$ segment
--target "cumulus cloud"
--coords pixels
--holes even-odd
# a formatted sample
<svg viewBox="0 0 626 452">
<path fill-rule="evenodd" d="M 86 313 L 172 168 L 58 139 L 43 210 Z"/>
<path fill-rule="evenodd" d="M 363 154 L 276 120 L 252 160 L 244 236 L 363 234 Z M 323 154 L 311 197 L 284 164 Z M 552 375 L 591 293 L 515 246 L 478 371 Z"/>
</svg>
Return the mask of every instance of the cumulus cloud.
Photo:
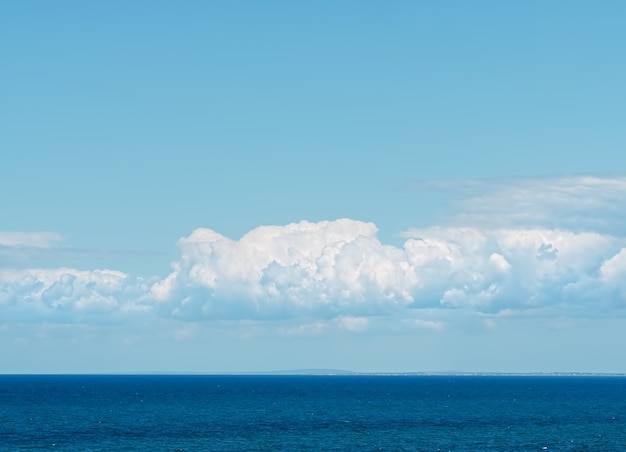
<svg viewBox="0 0 626 452">
<path fill-rule="evenodd" d="M 381 244 L 376 235 L 378 230 L 374 224 L 345 219 L 312 223 L 305 221 L 284 226 L 262 226 L 251 231 L 239 240 L 232 240 L 209 229 L 198 229 L 189 236 L 180 240 L 181 260 L 174 264 L 174 270 L 170 275 L 152 287 L 151 294 L 158 301 L 184 300 L 172 308 L 173 315 L 190 316 L 198 315 L 224 317 L 285 317 L 308 314 L 326 317 L 341 315 L 363 315 L 380 313 L 410 304 L 414 301 L 407 288 L 411 287 L 415 276 L 407 265 L 397 265 L 403 260 L 404 250 Z"/>
<path fill-rule="evenodd" d="M 97 270 L 85 271 L 68 268 L 57 268 L 53 269 L 32 269 L 22 270 L 0 269 L 0 308 L 3 312 L 5 320 L 11 317 L 23 320 L 73 322 L 90 316 L 125 312 L 142 311 L 140 301 L 141 286 L 139 280 L 132 279 L 124 273 L 111 270 Z"/>
<path fill-rule="evenodd" d="M 271 320 L 297 318 L 305 320 L 300 327 L 284 329 L 283 334 L 310 334 L 322 332 L 333 318 L 337 327 L 350 331 L 366 330 L 373 316 L 397 316 L 414 319 L 413 313 L 424 307 L 433 312 L 461 310 L 492 315 L 511 315 L 517 312 L 543 311 L 567 315 L 612 315 L 626 306 L 626 244 L 624 239 L 594 232 L 575 232 L 557 229 L 445 227 L 415 229 L 405 232 L 406 240 L 401 248 L 380 243 L 375 224 L 346 219 L 314 223 L 303 222 L 286 225 L 256 228 L 236 241 L 209 229 L 199 229 L 179 240 L 180 256 L 169 275 L 150 284 L 119 271 L 109 270 L 85 271 L 67 268 L 47 269 L 0 269 L 0 308 L 6 318 L 23 316 L 48 321 L 81 321 L 123 318 L 128 315 L 153 315 L 189 320 Z M 410 320 L 413 327 L 438 331 L 445 327 L 439 319 Z"/>
<path fill-rule="evenodd" d="M 442 331 L 448 329 L 441 312 L 471 312 L 487 317 L 491 326 L 497 316 L 549 315 L 562 317 L 622 315 L 626 310 L 626 234 L 619 233 L 621 218 L 616 220 L 616 205 L 625 205 L 626 179 L 583 177 L 466 183 L 466 196 L 457 203 L 463 209 L 444 226 L 406 230 L 402 246 L 386 245 L 379 240 L 376 224 L 349 219 L 257 227 L 237 240 L 207 228 L 200 228 L 178 241 L 179 255 L 167 276 L 147 282 L 115 270 L 37 269 L 0 269 L 0 310 L 4 318 L 20 317 L 50 321 L 94 321 L 123 319 L 130 315 L 166 317 L 188 321 L 294 321 L 281 327 L 279 334 L 320 334 L 327 330 L 364 331 L 377 327 L 376 317 L 403 321 L 405 326 L 419 330 Z M 6 246 L 18 247 L 22 243 L 52 244 L 53 237 L 36 239 L 17 235 L 0 236 Z M 178 335 L 182 338 L 194 332 L 183 328 Z M 423 319 L 422 312 L 435 313 Z"/>
<path fill-rule="evenodd" d="M 361 318 L 374 315 L 385 315 L 415 308 L 468 309 L 483 313 L 547 309 L 557 308 L 567 313 L 582 308 L 601 311 L 625 304 L 621 282 L 626 274 L 625 240 L 594 232 L 575 232 L 558 229 L 522 229 L 508 228 L 480 229 L 473 227 L 435 227 L 405 231 L 406 241 L 402 247 L 384 245 L 378 239 L 375 225 L 348 219 L 315 223 L 303 222 L 283 226 L 259 227 L 238 240 L 233 240 L 208 229 L 199 229 L 179 241 L 181 259 L 174 264 L 172 273 L 151 287 L 150 294 L 165 314 L 185 318 L 281 318 L 299 316 Z"/>
</svg>

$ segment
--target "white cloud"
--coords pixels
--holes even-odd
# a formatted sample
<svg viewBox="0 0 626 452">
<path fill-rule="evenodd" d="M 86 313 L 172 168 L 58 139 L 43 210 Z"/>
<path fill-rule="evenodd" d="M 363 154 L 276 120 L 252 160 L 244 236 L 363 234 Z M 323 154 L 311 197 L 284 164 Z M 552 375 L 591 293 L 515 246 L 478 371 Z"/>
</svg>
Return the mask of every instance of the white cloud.
<svg viewBox="0 0 626 452">
<path fill-rule="evenodd" d="M 136 305 L 140 298 L 132 298 L 141 292 L 139 281 L 132 279 L 122 272 L 110 270 L 100 270 L 84 271 L 68 268 L 58 268 L 54 269 L 34 269 L 20 270 L 0 269 L 0 308 L 5 312 L 5 318 L 12 315 L 27 320 L 34 316 L 34 320 L 67 321 L 79 320 L 89 316 L 136 310 Z"/>
<path fill-rule="evenodd" d="M 343 219 L 316 223 L 302 222 L 289 225 L 257 228 L 236 241 L 207 229 L 201 229 L 180 240 L 181 258 L 170 275 L 152 286 L 151 295 L 160 303 L 162 310 L 184 318 L 283 318 L 303 316 L 330 318 L 341 316 L 356 317 L 388 314 L 419 307 L 472 309 L 478 312 L 494 313 L 506 310 L 550 309 L 575 310 L 582 304 L 593 310 L 595 297 L 611 297 L 610 303 L 623 303 L 623 297 L 614 295 L 626 270 L 618 254 L 624 244 L 624 240 L 593 232 L 575 232 L 557 229 L 482 229 L 467 227 L 439 227 L 409 230 L 405 234 L 407 239 L 402 248 L 382 244 L 377 238 L 374 224 Z M 598 309 L 605 309 L 608 299 L 595 300 Z"/>
<path fill-rule="evenodd" d="M 352 331 L 366 328 L 372 315 L 412 319 L 415 308 L 426 308 L 436 311 L 458 309 L 491 314 L 542 310 L 560 315 L 608 315 L 626 307 L 626 244 L 623 239 L 592 232 L 575 232 L 556 229 L 483 229 L 464 227 L 435 227 L 405 231 L 406 240 L 401 248 L 379 242 L 374 224 L 345 219 L 316 223 L 302 222 L 289 225 L 257 228 L 238 240 L 233 240 L 208 229 L 199 229 L 179 241 L 181 254 L 169 276 L 150 284 L 115 270 L 83 271 L 69 268 L 13 270 L 0 269 L 0 306 L 5 318 L 30 318 L 36 321 L 118 321 L 129 315 L 155 315 L 186 320 L 251 320 L 309 319 L 298 327 L 286 326 L 282 334 L 318 334 L 327 322 L 335 318 L 339 327 Z M 433 319 L 413 321 L 413 326 L 437 330 L 444 325 Z"/>
<path fill-rule="evenodd" d="M 27 268 L 40 265 L 45 262 L 55 261 L 63 262 L 66 267 L 71 262 L 90 260 L 106 261 L 112 258 L 123 259 L 151 258 L 159 257 L 160 253 L 145 250 L 121 249 L 111 249 L 65 246 L 61 235 L 53 232 L 14 232 L 0 231 L 0 268 Z"/>
<path fill-rule="evenodd" d="M 174 264 L 174 271 L 166 278 L 152 287 L 152 296 L 161 301 L 183 299 L 176 312 L 182 315 L 195 315 L 194 310 L 207 316 L 228 317 L 250 316 L 256 318 L 290 316 L 310 313 L 329 317 L 351 313 L 371 313 L 411 303 L 412 298 L 405 288 L 410 287 L 412 275 L 407 267 L 397 265 L 403 258 L 403 250 L 381 244 L 377 238 L 375 225 L 347 219 L 314 223 L 304 222 L 287 225 L 256 228 L 236 242 L 208 229 L 198 229 L 189 236 L 180 240 L 181 260 Z"/>
<path fill-rule="evenodd" d="M 528 315 L 532 313 L 565 317 L 622 315 L 626 306 L 626 234 L 608 234 L 609 227 L 592 228 L 593 224 L 612 225 L 611 201 L 619 200 L 626 185 L 624 179 L 572 178 L 524 181 L 514 180 L 509 183 L 481 184 L 459 204 L 467 209 L 446 226 L 406 230 L 402 246 L 385 245 L 379 241 L 375 224 L 349 219 L 315 222 L 304 221 L 281 226 L 259 226 L 236 241 L 210 229 L 200 228 L 178 241 L 180 255 L 168 276 L 149 283 L 114 270 L 38 269 L 0 269 L 0 310 L 4 318 L 18 317 L 46 321 L 100 321 L 134 315 L 169 317 L 187 321 L 247 320 L 290 320 L 297 325 L 285 324 L 281 334 L 317 334 L 331 327 L 355 330 L 374 327 L 370 320 L 375 316 L 411 321 L 420 307 L 439 312 L 454 310 L 499 316 Z M 443 327 L 439 315 L 413 322 L 413 327 L 437 330 Z M 535 226 L 531 223 L 571 223 L 577 211 L 586 227 Z M 526 199 L 530 221 L 516 224 L 517 213 Z M 4 243 L 26 243 L 19 235 L 3 237 Z M 582 218 L 591 210 L 600 215 L 593 221 Z M 465 224 L 457 224 L 461 218 L 472 219 Z M 501 218 L 493 219 L 500 208 Z M 40 244 L 52 243 L 41 238 Z"/>
<path fill-rule="evenodd" d="M 61 235 L 49 232 L 16 232 L 0 231 L 0 265 L 17 264 L 28 262 L 34 256 L 38 256 L 50 252 L 58 246 L 61 241 Z"/>
<path fill-rule="evenodd" d="M 280 327 L 278 330 L 279 334 L 283 336 L 315 335 L 319 335 L 326 331 L 328 327 L 326 323 L 321 321 L 314 321 L 316 322 L 295 325 L 295 326 L 284 327 Z"/>
<path fill-rule="evenodd" d="M 412 327 L 431 330 L 434 331 L 442 331 L 444 327 L 443 322 L 439 321 L 430 320 L 416 319 L 411 319 L 407 321 Z"/>
<path fill-rule="evenodd" d="M 59 234 L 48 232 L 16 232 L 0 231 L 0 246 L 11 247 L 43 248 L 48 248 L 56 245 L 61 241 L 61 237 Z"/>
<path fill-rule="evenodd" d="M 366 329 L 369 323 L 368 319 L 363 317 L 343 316 L 337 319 L 338 324 L 344 329 L 351 331 L 357 332 L 358 331 L 362 331 Z"/>
<path fill-rule="evenodd" d="M 413 184 L 415 189 L 439 191 L 450 195 L 454 209 L 450 224 L 491 228 L 501 227 L 565 229 L 573 231 L 593 231 L 616 235 L 626 235 L 626 218 L 623 214 L 622 207 L 626 202 L 626 177 L 571 176 L 567 177 L 525 177 L 475 180 L 437 180 L 417 182 Z"/>
</svg>

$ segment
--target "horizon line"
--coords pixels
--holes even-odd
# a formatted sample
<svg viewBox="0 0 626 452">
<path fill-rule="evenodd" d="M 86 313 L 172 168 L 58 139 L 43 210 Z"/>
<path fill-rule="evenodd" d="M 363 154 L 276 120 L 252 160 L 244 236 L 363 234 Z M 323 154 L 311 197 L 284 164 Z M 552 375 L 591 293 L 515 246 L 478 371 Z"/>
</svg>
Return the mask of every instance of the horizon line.
<svg viewBox="0 0 626 452">
<path fill-rule="evenodd" d="M 626 376 L 626 372 L 592 372 L 570 371 L 524 372 L 476 371 L 412 371 L 404 372 L 400 371 L 392 372 L 381 371 L 377 372 L 364 372 L 335 369 L 295 369 L 293 370 L 261 371 L 240 371 L 236 372 L 226 371 L 221 372 L 185 371 L 151 371 L 87 372 L 8 372 L 0 371 L 0 376 L 374 376 L 498 376 L 590 376 Z"/>
</svg>

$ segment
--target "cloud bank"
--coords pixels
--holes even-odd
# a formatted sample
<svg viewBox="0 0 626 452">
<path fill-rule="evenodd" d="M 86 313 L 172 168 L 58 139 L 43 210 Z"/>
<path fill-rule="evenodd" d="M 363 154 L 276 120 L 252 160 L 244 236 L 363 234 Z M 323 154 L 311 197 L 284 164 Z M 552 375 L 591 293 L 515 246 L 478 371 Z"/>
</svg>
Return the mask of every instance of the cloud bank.
<svg viewBox="0 0 626 452">
<path fill-rule="evenodd" d="M 625 303 L 620 282 L 626 269 L 626 253 L 623 240 L 598 233 L 543 229 L 490 229 L 440 227 L 406 231 L 407 239 L 401 248 L 382 244 L 378 239 L 375 224 L 346 219 L 315 223 L 302 222 L 280 227 L 259 227 L 237 240 L 232 240 L 209 229 L 199 229 L 179 241 L 181 257 L 168 277 L 150 287 L 151 297 L 168 308 L 171 315 L 185 317 L 251 318 L 305 316 L 323 317 L 383 315 L 416 308 L 445 309 L 463 308 L 490 314 L 523 310 L 556 309 L 571 313 L 581 310 L 598 313 L 621 307 Z"/>
<path fill-rule="evenodd" d="M 521 181 L 504 186 L 500 180 L 493 187 L 481 181 L 473 194 L 467 185 L 461 213 L 446 225 L 405 231 L 402 247 L 380 243 L 376 224 L 350 219 L 258 227 L 236 240 L 202 227 L 177 241 L 180 254 L 167 277 L 145 281 L 115 270 L 37 269 L 0 269 L 0 308 L 3 318 L 24 321 L 73 322 L 123 321 L 130 317 L 156 316 L 190 321 L 299 319 L 299 326 L 285 328 L 285 332 L 319 333 L 332 324 L 352 333 L 368 329 L 373 317 L 401 319 L 405 325 L 435 332 L 445 329 L 443 313 L 460 310 L 489 318 L 498 316 L 533 315 L 567 317 L 597 317 L 623 315 L 626 305 L 626 242 L 614 203 L 624 200 L 626 185 L 623 179 L 572 178 L 568 179 Z M 5 247 L 20 247 L 25 241 L 18 236 L 0 235 Z M 582 219 L 574 226 L 577 211 Z"/>
</svg>

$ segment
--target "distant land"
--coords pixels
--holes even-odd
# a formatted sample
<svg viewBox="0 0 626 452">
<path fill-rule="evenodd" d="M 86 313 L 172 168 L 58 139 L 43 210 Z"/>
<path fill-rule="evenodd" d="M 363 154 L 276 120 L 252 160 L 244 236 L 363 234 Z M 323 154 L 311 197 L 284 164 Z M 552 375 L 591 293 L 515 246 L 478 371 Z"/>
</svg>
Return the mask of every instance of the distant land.
<svg viewBox="0 0 626 452">
<path fill-rule="evenodd" d="M 401 372 L 362 372 L 339 369 L 294 369 L 290 370 L 235 372 L 187 372 L 155 371 L 95 373 L 87 372 L 61 373 L 48 373 L 44 372 L 32 373 L 20 373 L 0 372 L 0 375 L 136 375 L 191 376 L 213 375 L 220 376 L 273 376 L 374 376 L 492 376 L 529 376 L 548 377 L 552 376 L 591 377 L 626 377 L 626 373 L 596 372 L 481 372 L 447 371 Z"/>
<path fill-rule="evenodd" d="M 337 369 L 298 369 L 294 370 L 287 370 L 263 372 L 252 372 L 247 374 L 260 375 L 326 375 L 330 376 L 334 375 L 377 376 L 626 376 L 626 373 L 578 372 L 475 372 L 453 371 L 402 372 L 361 372 Z"/>
</svg>

